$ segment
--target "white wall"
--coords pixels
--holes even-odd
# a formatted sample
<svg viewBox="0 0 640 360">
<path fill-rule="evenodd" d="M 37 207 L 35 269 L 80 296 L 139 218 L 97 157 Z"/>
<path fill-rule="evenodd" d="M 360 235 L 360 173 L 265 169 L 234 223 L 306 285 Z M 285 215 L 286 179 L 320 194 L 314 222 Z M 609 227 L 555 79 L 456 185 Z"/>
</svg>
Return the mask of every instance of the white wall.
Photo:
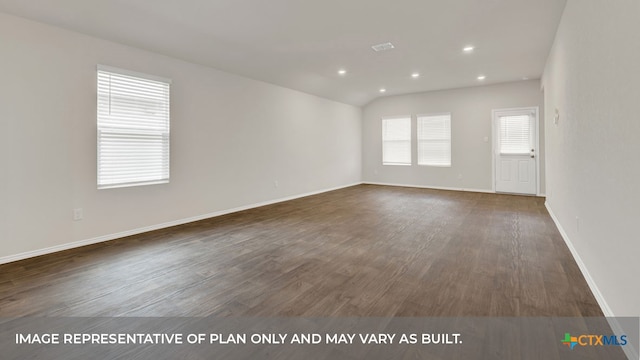
<svg viewBox="0 0 640 360">
<path fill-rule="evenodd" d="M 540 121 L 542 133 L 543 98 L 538 80 L 529 80 L 495 85 L 430 92 L 379 98 L 363 108 L 363 178 L 365 182 L 398 184 L 415 186 L 438 187 L 485 191 L 492 191 L 492 150 L 491 118 L 493 109 L 521 107 L 540 107 Z M 452 167 L 416 166 L 415 114 L 443 113 L 450 112 L 452 117 Z M 382 166 L 381 118 L 385 116 L 404 115 L 413 115 L 413 166 Z M 544 193 L 544 140 L 541 136 L 541 192 Z M 484 142 L 484 137 L 488 137 L 488 142 Z"/>
<path fill-rule="evenodd" d="M 212 213 L 247 205 L 358 183 L 361 179 L 361 109 L 190 63 L 0 13 L 0 147 L 0 202 L 0 260 L 18 258 L 28 252 Z M 171 180 L 169 184 L 97 191 L 96 186 L 96 64 L 103 64 L 157 75 L 173 79 L 171 105 Z M 72 222 L 72 208 L 84 208 L 84 220 Z"/>
<path fill-rule="evenodd" d="M 547 172 L 547 206 L 555 216 L 559 225 L 574 248 L 607 315 L 614 316 L 640 316 L 640 287 L 637 280 L 640 275 L 640 234 L 638 223 L 640 216 L 640 160 L 640 122 L 639 111 L 640 89 L 640 45 L 640 2 L 636 0 L 601 1 L 597 0 L 570 0 L 567 4 L 545 70 L 543 80 L 546 110 Z M 560 117 L 557 126 L 553 121 L 554 109 L 558 109 Z"/>
</svg>

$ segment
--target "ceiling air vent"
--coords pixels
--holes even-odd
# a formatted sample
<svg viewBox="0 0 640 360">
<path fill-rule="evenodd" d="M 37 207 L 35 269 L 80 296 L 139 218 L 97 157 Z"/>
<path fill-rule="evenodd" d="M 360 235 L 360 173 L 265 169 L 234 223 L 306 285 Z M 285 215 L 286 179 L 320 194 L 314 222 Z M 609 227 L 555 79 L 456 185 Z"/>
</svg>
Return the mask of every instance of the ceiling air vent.
<svg viewBox="0 0 640 360">
<path fill-rule="evenodd" d="M 392 43 L 388 42 L 387 43 L 383 43 L 375 45 L 372 46 L 372 49 L 377 52 L 384 51 L 386 51 L 394 48 L 394 46 Z"/>
</svg>

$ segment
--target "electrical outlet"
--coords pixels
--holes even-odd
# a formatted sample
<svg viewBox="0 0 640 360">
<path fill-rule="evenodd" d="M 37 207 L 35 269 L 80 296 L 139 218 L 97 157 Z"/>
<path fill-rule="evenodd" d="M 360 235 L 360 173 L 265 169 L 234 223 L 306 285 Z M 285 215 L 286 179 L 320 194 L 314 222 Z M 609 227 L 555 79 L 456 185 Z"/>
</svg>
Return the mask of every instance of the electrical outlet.
<svg viewBox="0 0 640 360">
<path fill-rule="evenodd" d="M 274 183 L 274 187 L 277 188 L 279 187 L 279 184 L 278 180 L 276 180 L 272 183 Z"/>
<path fill-rule="evenodd" d="M 78 221 L 83 219 L 83 209 L 81 208 L 77 208 L 73 209 L 73 219 L 74 221 Z"/>
<path fill-rule="evenodd" d="M 576 223 L 576 230 L 579 234 L 580 230 L 580 220 L 578 216 L 575 217 Z"/>
</svg>

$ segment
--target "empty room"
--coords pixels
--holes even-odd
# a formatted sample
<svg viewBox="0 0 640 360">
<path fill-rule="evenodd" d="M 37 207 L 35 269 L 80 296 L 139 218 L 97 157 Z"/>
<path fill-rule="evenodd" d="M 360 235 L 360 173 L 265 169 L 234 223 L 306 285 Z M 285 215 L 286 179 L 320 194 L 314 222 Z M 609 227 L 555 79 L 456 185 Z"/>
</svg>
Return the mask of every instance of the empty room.
<svg viewBox="0 0 640 360">
<path fill-rule="evenodd" d="M 0 346 L 10 359 L 155 358 L 482 359 L 638 359 L 640 308 L 639 162 L 640 124 L 636 107 L 640 94 L 640 2 L 634 0 L 295 1 L 291 0 L 41 1 L 0 0 Z"/>
</svg>

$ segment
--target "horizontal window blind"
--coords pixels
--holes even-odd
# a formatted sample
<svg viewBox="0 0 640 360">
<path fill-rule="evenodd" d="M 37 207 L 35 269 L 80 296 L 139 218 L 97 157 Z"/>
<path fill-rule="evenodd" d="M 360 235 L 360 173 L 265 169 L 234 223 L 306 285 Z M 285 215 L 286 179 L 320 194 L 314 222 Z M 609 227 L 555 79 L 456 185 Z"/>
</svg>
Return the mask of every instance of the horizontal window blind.
<svg viewBox="0 0 640 360">
<path fill-rule="evenodd" d="M 98 67 L 97 85 L 98 169 L 98 188 L 103 188 L 151 184 L 169 182 L 170 106 L 170 82 L 151 78 L 136 76 L 125 70 L 121 72 L 104 67 Z"/>
<path fill-rule="evenodd" d="M 511 116 L 500 116 L 500 154 L 529 154 L 531 147 L 531 142 L 530 115 L 513 115 Z"/>
<path fill-rule="evenodd" d="M 400 118 L 386 118 L 382 120 L 383 160 L 383 165 L 411 165 L 411 117 L 402 117 Z"/>
<path fill-rule="evenodd" d="M 418 161 L 418 165 L 441 166 L 451 166 L 451 118 L 450 114 L 440 114 L 442 115 L 417 116 Z"/>
</svg>

